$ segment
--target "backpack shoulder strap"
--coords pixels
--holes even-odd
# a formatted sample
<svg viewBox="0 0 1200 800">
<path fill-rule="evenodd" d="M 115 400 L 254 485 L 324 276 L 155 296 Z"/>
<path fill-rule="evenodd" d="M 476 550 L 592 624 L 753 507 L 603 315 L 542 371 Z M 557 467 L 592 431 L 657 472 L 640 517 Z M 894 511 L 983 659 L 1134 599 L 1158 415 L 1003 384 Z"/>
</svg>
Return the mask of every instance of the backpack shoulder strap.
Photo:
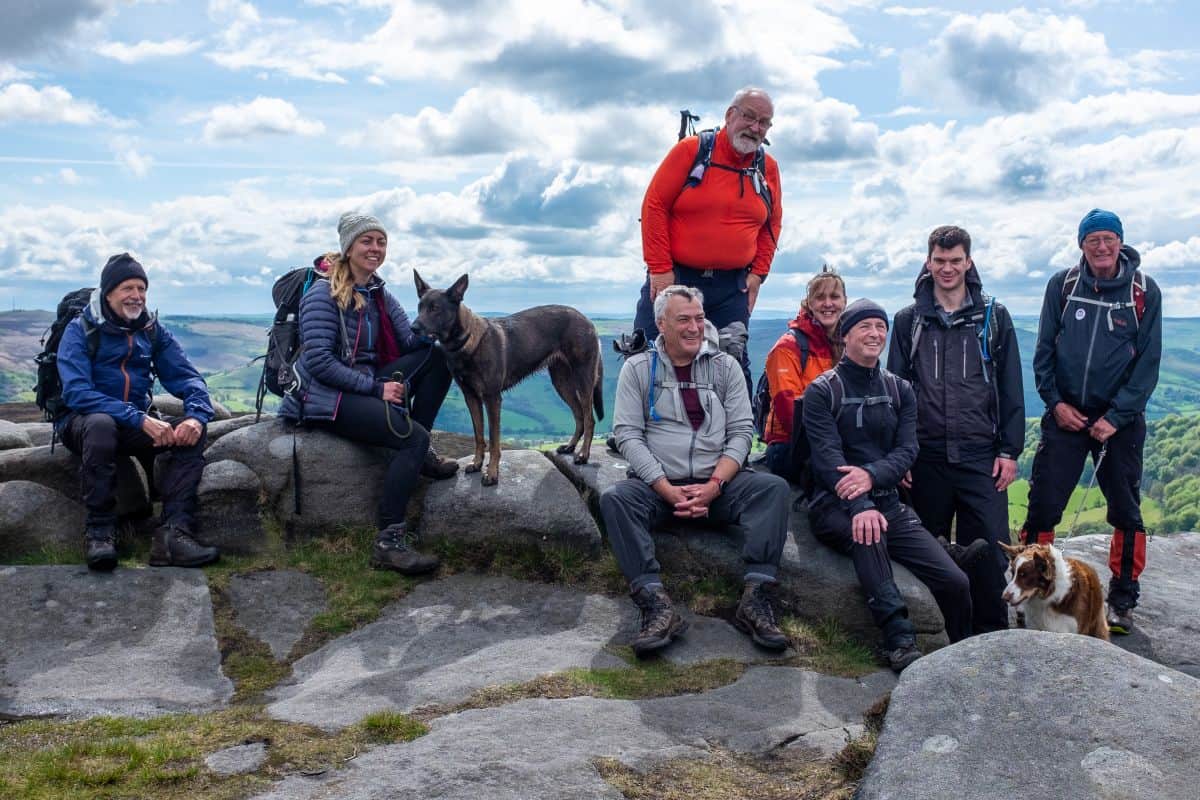
<svg viewBox="0 0 1200 800">
<path fill-rule="evenodd" d="M 788 330 L 792 335 L 796 342 L 800 350 L 801 358 L 800 362 L 802 372 L 806 369 L 810 350 L 809 340 L 807 335 L 795 328 L 789 328 Z"/>
<path fill-rule="evenodd" d="M 884 379 L 885 386 L 892 401 L 895 410 L 898 415 L 901 407 L 901 397 L 898 383 L 899 379 L 895 374 L 885 369 L 880 368 Z"/>
<path fill-rule="evenodd" d="M 1131 302 L 1135 311 L 1135 320 L 1139 327 L 1145 312 L 1146 277 L 1140 269 L 1136 269 L 1131 282 Z"/>
<path fill-rule="evenodd" d="M 1080 279 L 1080 269 L 1078 265 L 1074 265 L 1068 270 L 1065 276 L 1060 295 L 1060 325 L 1064 318 L 1069 299 L 1074 294 Z"/>
<path fill-rule="evenodd" d="M 914 308 L 911 328 L 910 333 L 910 344 L 909 361 L 910 365 L 914 361 L 921 335 L 926 323 L 923 316 Z"/>
<path fill-rule="evenodd" d="M 685 183 L 685 188 L 697 186 L 702 181 L 704 174 L 711 162 L 715 142 L 716 130 L 708 129 L 698 132 L 698 147 L 697 152 Z"/>
<path fill-rule="evenodd" d="M 85 314 L 80 313 L 79 318 L 84 331 L 88 357 L 89 361 L 94 361 L 98 352 L 100 343 L 100 327 L 89 321 Z"/>
</svg>

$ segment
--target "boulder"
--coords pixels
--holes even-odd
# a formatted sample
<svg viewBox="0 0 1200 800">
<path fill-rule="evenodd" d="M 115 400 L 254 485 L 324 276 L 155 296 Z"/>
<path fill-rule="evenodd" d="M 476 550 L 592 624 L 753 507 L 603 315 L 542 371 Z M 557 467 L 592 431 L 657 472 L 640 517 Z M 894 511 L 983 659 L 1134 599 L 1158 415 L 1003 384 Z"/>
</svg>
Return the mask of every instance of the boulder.
<svg viewBox="0 0 1200 800">
<path fill-rule="evenodd" d="M 1193 798 L 1200 783 L 1200 759 L 1192 739 L 1200 713 L 1200 681 L 1094 638 L 1023 630 L 1009 630 L 973 637 L 921 659 L 904 671 L 892 698 L 876 752 L 856 797 L 862 800 L 907 797 L 956 800 L 965 796 L 994 798 L 1045 797 L 1059 800 Z"/>
<path fill-rule="evenodd" d="M 457 541 L 474 542 L 487 539 L 534 543 L 540 546 L 564 545 L 589 552 L 598 551 L 601 539 L 598 526 L 576 489 L 541 453 L 531 450 L 505 450 L 500 465 L 498 486 L 482 486 L 480 473 L 468 473 L 461 469 L 453 479 L 432 482 L 425 495 L 421 516 L 421 533 L 424 538 L 441 537 Z M 464 458 L 459 463 L 464 466 L 471 461 Z"/>
<path fill-rule="evenodd" d="M 20 424 L 0 419 L 0 451 L 21 448 L 32 447 L 32 441 L 29 435 Z"/>
<path fill-rule="evenodd" d="M 207 446 L 212 444 L 228 433 L 256 423 L 255 416 L 251 414 L 247 414 L 225 419 L 212 420 L 206 428 Z M 264 414 L 264 419 L 269 420 L 275 417 L 270 414 Z"/>
<path fill-rule="evenodd" d="M 197 522 L 199 538 L 208 544 L 217 546 L 224 552 L 239 554 L 262 553 L 269 547 L 259 505 L 263 486 L 255 473 L 241 463 L 229 460 L 206 463 L 198 489 L 198 503 Z"/>
<path fill-rule="evenodd" d="M 573 460 L 574 453 L 559 453 L 552 451 L 545 453 L 560 471 L 576 486 L 596 518 L 600 519 L 599 496 L 606 488 L 628 477 L 628 463 L 619 455 L 609 450 L 603 442 L 593 442 L 588 464 L 575 464 Z"/>
<path fill-rule="evenodd" d="M 72 547 L 80 549 L 86 513 L 82 505 L 45 486 L 27 481 L 16 480 L 0 483 L 0 563 L 22 556 L 35 554 L 47 548 L 51 549 Z"/>
<path fill-rule="evenodd" d="M 201 712 L 225 706 L 233 695 L 233 685 L 222 673 L 206 579 L 202 571 L 172 568 L 118 569 L 111 573 L 93 573 L 81 566 L 0 567 L 0 595 L 7 599 L 8 612 L 0 617 L 0 716 L 60 715 L 75 718 L 109 715 L 144 717 L 181 712 Z"/>
<path fill-rule="evenodd" d="M 77 502 L 82 502 L 79 474 L 80 460 L 60 443 L 52 451 L 50 446 L 31 447 L 0 452 L 0 481 L 23 480 L 41 484 Z M 117 512 L 121 517 L 144 518 L 151 513 L 146 479 L 141 464 L 131 457 L 121 456 L 117 458 Z"/>
<path fill-rule="evenodd" d="M 1196 576 L 1200 574 L 1200 533 L 1179 533 L 1155 536 L 1148 542 L 1146 567 L 1139 579 L 1141 594 L 1134 616 L 1135 630 L 1132 635 L 1111 637 L 1114 644 L 1144 657 L 1200 678 L 1200 609 L 1194 599 Z M 1108 566 L 1109 535 L 1096 534 L 1075 537 L 1063 543 L 1063 551 L 1092 565 L 1106 586 L 1111 572 Z"/>
<path fill-rule="evenodd" d="M 317 536 L 341 525 L 375 525 L 388 456 L 387 449 L 361 445 L 319 429 L 295 428 L 280 419 L 270 419 L 235 430 L 223 436 L 204 452 L 209 462 L 231 460 L 246 465 L 262 483 L 265 508 L 282 522 L 291 534 Z M 296 514 L 293 475 L 293 445 L 300 474 L 300 513 Z"/>
<path fill-rule="evenodd" d="M 32 446 L 37 447 L 50 444 L 53 436 L 53 424 L 49 422 L 28 422 L 19 424 L 21 428 L 28 436 Z"/>
<path fill-rule="evenodd" d="M 183 401 L 169 394 L 164 393 L 153 395 L 153 404 L 164 417 L 178 417 L 183 415 L 184 411 Z M 214 412 L 213 420 L 226 420 L 232 417 L 231 412 L 224 405 L 210 398 Z"/>
<path fill-rule="evenodd" d="M 271 570 L 234 575 L 229 583 L 229 596 L 237 622 L 246 632 L 267 644 L 276 660 L 284 660 L 303 635 L 314 618 L 327 609 L 326 594 L 320 581 L 306 573 L 295 570 Z"/>
</svg>

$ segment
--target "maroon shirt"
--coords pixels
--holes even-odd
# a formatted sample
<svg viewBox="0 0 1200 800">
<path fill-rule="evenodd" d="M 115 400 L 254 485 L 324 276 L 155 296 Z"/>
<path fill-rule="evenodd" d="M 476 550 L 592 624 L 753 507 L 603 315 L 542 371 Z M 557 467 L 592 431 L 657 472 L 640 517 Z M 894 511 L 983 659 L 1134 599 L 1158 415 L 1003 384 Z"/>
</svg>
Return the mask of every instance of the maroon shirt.
<svg viewBox="0 0 1200 800">
<path fill-rule="evenodd" d="M 694 388 L 681 388 L 680 391 L 683 403 L 693 430 L 699 430 L 705 418 L 705 414 L 699 397 L 698 390 Z M 683 366 L 674 366 L 676 379 L 681 382 L 692 382 L 691 365 Z"/>
</svg>

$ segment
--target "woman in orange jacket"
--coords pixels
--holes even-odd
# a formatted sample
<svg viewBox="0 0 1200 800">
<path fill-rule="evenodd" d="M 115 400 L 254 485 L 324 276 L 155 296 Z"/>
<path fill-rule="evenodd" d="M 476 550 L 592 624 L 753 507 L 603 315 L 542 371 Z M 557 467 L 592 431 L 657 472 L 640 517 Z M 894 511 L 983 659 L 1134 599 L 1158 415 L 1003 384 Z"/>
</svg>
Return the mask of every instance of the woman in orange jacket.
<svg viewBox="0 0 1200 800">
<path fill-rule="evenodd" d="M 772 401 L 765 426 L 764 439 L 767 444 L 766 463 L 772 472 L 797 483 L 801 476 L 795 473 L 792 461 L 790 442 L 793 426 L 794 401 L 799 398 L 812 380 L 835 366 L 841 355 L 842 347 L 837 331 L 838 321 L 847 301 L 844 280 L 837 272 L 824 267 L 807 284 L 805 297 L 796 316 L 768 354 L 765 368 Z"/>
</svg>

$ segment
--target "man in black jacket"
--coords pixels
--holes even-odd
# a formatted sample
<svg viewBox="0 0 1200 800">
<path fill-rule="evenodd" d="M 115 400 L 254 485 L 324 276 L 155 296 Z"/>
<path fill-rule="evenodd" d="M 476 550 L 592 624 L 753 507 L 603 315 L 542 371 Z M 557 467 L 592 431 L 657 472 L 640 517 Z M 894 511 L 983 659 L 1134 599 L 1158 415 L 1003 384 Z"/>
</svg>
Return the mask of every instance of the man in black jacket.
<svg viewBox="0 0 1200 800">
<path fill-rule="evenodd" d="M 915 630 L 893 577 L 889 558 L 906 566 L 929 587 L 943 614 L 951 643 L 970 635 L 972 608 L 968 579 L 908 506 L 900 502 L 896 488 L 917 457 L 916 400 L 909 383 L 880 368 L 879 359 L 887 340 L 887 314 L 881 306 L 863 298 L 846 307 L 839 324 L 846 352 L 837 366 L 811 383 L 805 392 L 802 405 L 803 423 L 811 445 L 814 492 L 809 514 L 813 535 L 822 543 L 851 557 L 873 618 L 883 633 L 885 653 L 893 669 L 900 671 L 921 656 L 915 644 Z"/>
<path fill-rule="evenodd" d="M 1053 541 L 1055 528 L 1080 476 L 1087 453 L 1097 462 L 1096 480 L 1108 504 L 1107 522 L 1113 526 L 1109 564 L 1108 622 L 1111 631 L 1122 635 L 1132 631 L 1132 614 L 1140 592 L 1138 579 L 1145 563 L 1145 530 L 1140 511 L 1140 484 L 1146 428 L 1144 410 L 1157 382 L 1161 352 L 1161 293 L 1155 282 L 1140 271 L 1140 254 L 1123 243 L 1123 226 L 1115 213 L 1095 208 L 1080 221 L 1077 240 L 1083 254 L 1078 266 L 1056 273 L 1048 283 L 1041 312 L 1034 364 L 1036 386 L 1047 407 L 1041 421 L 1041 440 L 1034 458 L 1027 517 L 1021 533 L 1025 543 Z"/>
<path fill-rule="evenodd" d="M 912 383 L 917 399 L 918 458 L 911 471 L 911 506 L 931 533 L 949 539 L 955 518 L 957 543 L 966 547 L 981 539 L 988 545 L 971 564 L 961 564 L 970 573 L 974 634 L 1007 628 L 1007 607 L 1002 598 L 1007 560 L 996 542 L 1009 543 L 1007 487 L 1015 480 L 1024 438 L 1024 406 L 1020 356 L 1011 317 L 1004 306 L 983 294 L 981 280 L 970 255 L 971 240 L 967 230 L 954 226 L 941 226 L 929 234 L 927 259 L 915 284 L 914 303 L 896 314 L 887 368 Z"/>
</svg>

